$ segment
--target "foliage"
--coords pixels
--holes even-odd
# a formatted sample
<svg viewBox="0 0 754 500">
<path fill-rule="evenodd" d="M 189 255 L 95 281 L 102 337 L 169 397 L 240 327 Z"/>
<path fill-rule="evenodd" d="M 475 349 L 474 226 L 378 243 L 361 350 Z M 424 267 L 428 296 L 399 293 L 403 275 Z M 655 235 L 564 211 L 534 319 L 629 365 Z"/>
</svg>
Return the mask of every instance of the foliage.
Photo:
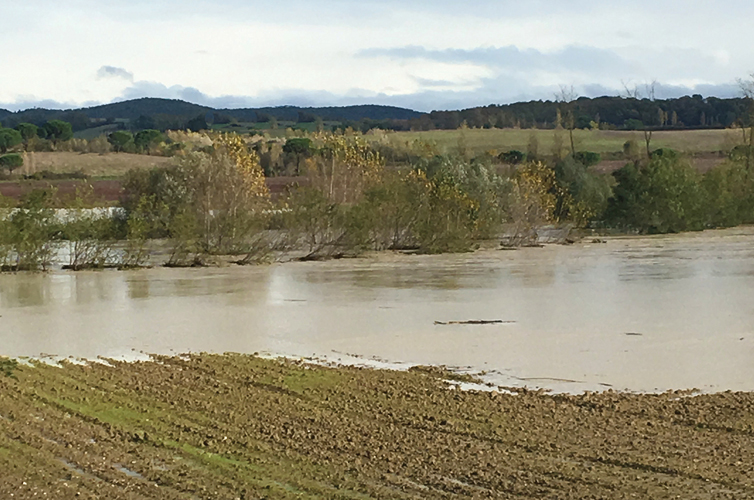
<svg viewBox="0 0 754 500">
<path fill-rule="evenodd" d="M 150 215 L 153 209 L 154 203 L 154 198 L 142 194 L 126 221 L 126 245 L 120 265 L 121 269 L 132 269 L 142 267 L 146 265 L 149 259 L 149 254 L 147 246 L 149 236 L 152 229 L 152 219 Z"/>
<path fill-rule="evenodd" d="M 151 154 L 154 147 L 166 139 L 160 131 L 152 129 L 145 129 L 147 130 L 142 130 L 136 133 L 133 139 L 136 146 L 140 151 L 145 151 L 149 154 Z"/>
<path fill-rule="evenodd" d="M 574 160 L 580 163 L 586 167 L 590 167 L 595 166 L 600 163 L 601 159 L 601 155 L 598 153 L 587 151 L 577 151 L 573 156 Z"/>
<path fill-rule="evenodd" d="M 333 202 L 348 204 L 359 201 L 365 189 L 378 180 L 383 171 L 384 162 L 381 156 L 361 137 L 323 133 L 318 135 L 315 140 L 320 146 L 318 155 L 308 160 L 306 166 L 307 176 L 312 187 L 319 190 L 327 199 Z"/>
<path fill-rule="evenodd" d="M 668 154 L 655 156 L 645 164 L 631 163 L 613 173 L 616 184 L 609 202 L 606 216 L 609 223 L 615 226 L 632 229 L 645 233 L 663 233 L 702 229 L 704 225 L 706 201 L 705 194 L 700 182 L 700 174 L 683 159 Z"/>
<path fill-rule="evenodd" d="M 23 166 L 24 161 L 22 155 L 14 153 L 0 156 L 0 169 L 6 169 L 11 172 L 17 168 Z"/>
<path fill-rule="evenodd" d="M 572 157 L 568 157 L 555 164 L 555 175 L 558 187 L 555 191 L 557 201 L 556 205 L 555 214 L 559 220 L 569 220 L 581 227 L 585 226 L 591 221 L 601 219 L 607 207 L 608 200 L 611 194 L 611 188 L 607 176 L 590 171 L 587 166 Z"/>
<path fill-rule="evenodd" d="M 0 357 L 0 373 L 7 377 L 16 378 L 14 372 L 18 366 L 18 361 L 12 358 Z"/>
<path fill-rule="evenodd" d="M 54 253 L 53 238 L 55 230 L 54 212 L 51 207 L 51 195 L 48 191 L 35 190 L 26 195 L 18 208 L 10 214 L 5 231 L 5 236 L 15 261 L 9 265 L 15 270 L 45 270 L 49 267 Z"/>
<path fill-rule="evenodd" d="M 130 219 L 137 213 L 145 220 L 145 226 L 139 229 L 139 234 L 162 235 L 169 237 L 172 243 L 170 265 L 194 263 L 199 253 L 246 253 L 251 239 L 265 224 L 270 203 L 269 195 L 256 153 L 250 151 L 241 137 L 235 134 L 218 134 L 213 139 L 213 145 L 209 152 L 190 152 L 171 167 L 131 173 L 126 178 L 123 205 Z"/>
<path fill-rule="evenodd" d="M 133 135 L 129 131 L 118 130 L 108 135 L 108 141 L 112 146 L 116 152 L 123 152 L 133 143 L 134 139 Z"/>
<path fill-rule="evenodd" d="M 294 138 L 287 139 L 282 149 L 284 153 L 294 156 L 296 160 L 296 175 L 299 175 L 301 160 L 307 158 L 311 157 L 314 152 L 313 149 L 313 144 L 310 138 L 298 138 L 294 137 Z"/>
<path fill-rule="evenodd" d="M 754 223 L 754 180 L 746 166 L 747 157 L 743 156 L 712 169 L 703 176 L 702 184 L 708 205 L 707 214 L 707 225 L 713 227 L 729 227 L 744 224 Z"/>
<path fill-rule="evenodd" d="M 69 261 L 65 268 L 76 271 L 87 269 L 102 268 L 116 265 L 119 259 L 115 247 L 117 221 L 95 196 L 93 186 L 86 184 L 77 188 L 74 197 L 66 202 L 66 208 L 57 216 L 62 219 L 57 237 L 68 241 Z"/>
<path fill-rule="evenodd" d="M 510 150 L 499 155 L 499 159 L 504 162 L 513 165 L 518 165 L 526 160 L 526 153 L 516 150 Z"/>
<path fill-rule="evenodd" d="M 50 140 L 55 146 L 60 142 L 70 140 L 73 136 L 73 130 L 70 123 L 60 120 L 51 120 L 46 122 L 42 128 L 46 138 Z"/>
<path fill-rule="evenodd" d="M 15 129 L 20 133 L 22 138 L 24 142 L 28 143 L 32 139 L 38 137 L 39 133 L 39 129 L 36 125 L 29 123 L 22 122 L 16 125 Z"/>
<path fill-rule="evenodd" d="M 541 226 L 556 221 L 555 213 L 557 198 L 555 193 L 557 189 L 555 171 L 542 162 L 529 162 L 522 165 L 515 173 L 507 202 L 507 212 L 509 219 L 513 226 L 512 234 L 506 244 L 514 246 L 536 244 L 538 237 L 538 230 Z"/>
<path fill-rule="evenodd" d="M 16 130 L 9 128 L 0 128 L 0 153 L 6 153 L 10 149 L 22 143 L 23 141 L 22 135 Z"/>
</svg>

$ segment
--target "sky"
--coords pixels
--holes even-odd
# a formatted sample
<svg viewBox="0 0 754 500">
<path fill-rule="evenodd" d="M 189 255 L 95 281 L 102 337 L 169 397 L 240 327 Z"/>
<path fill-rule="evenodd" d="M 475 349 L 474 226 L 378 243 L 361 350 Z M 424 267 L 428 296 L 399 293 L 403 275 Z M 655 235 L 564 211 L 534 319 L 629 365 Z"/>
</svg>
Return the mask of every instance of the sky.
<svg viewBox="0 0 754 500">
<path fill-rule="evenodd" d="M 754 7 L 752 0 L 588 0 L 483 0 L 464 2 L 445 0 L 290 0 L 277 2 L 244 0 L 130 0 L 122 3 L 97 0 L 0 0 L 3 22 L 0 37 L 0 108 L 16 110 L 34 107 L 73 108 L 143 97 L 175 98 L 219 108 L 289 105 L 310 106 L 385 104 L 426 111 L 554 98 L 565 87 L 580 96 L 620 95 L 628 90 L 643 93 L 650 82 L 655 82 L 656 97 L 664 98 L 697 93 L 705 96 L 732 97 L 740 95 L 737 79 L 749 79 L 754 71 L 754 44 L 748 42 Z"/>
</svg>

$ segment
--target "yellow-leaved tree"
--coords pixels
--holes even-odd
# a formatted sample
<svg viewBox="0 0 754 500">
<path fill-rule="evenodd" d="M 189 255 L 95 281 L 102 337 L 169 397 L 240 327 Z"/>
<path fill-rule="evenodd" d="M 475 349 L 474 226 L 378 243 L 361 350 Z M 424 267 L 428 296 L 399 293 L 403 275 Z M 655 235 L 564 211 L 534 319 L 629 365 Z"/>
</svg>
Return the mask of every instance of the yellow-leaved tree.
<svg viewBox="0 0 754 500">
<path fill-rule="evenodd" d="M 375 183 L 380 179 L 384 169 L 384 161 L 380 154 L 372 149 L 368 142 L 361 137 L 323 133 L 315 135 L 314 142 L 321 154 L 307 160 L 306 171 L 311 187 L 317 189 L 332 203 L 350 204 L 360 200 L 366 188 Z"/>
<path fill-rule="evenodd" d="M 513 229 L 510 244 L 515 246 L 536 244 L 538 237 L 538 228 L 544 225 L 555 221 L 554 213 L 557 199 L 556 193 L 557 185 L 554 170 L 542 162 L 529 162 L 520 166 L 514 175 L 513 182 L 508 204 L 508 216 L 513 225 Z"/>
</svg>

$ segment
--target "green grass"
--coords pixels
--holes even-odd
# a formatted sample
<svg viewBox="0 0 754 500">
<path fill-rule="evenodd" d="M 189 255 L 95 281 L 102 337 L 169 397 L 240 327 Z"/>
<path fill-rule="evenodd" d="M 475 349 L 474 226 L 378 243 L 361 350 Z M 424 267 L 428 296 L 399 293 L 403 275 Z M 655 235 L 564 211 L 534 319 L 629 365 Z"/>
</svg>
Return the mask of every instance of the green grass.
<svg viewBox="0 0 754 500">
<path fill-rule="evenodd" d="M 526 152 L 532 136 L 537 139 L 539 155 L 552 155 L 558 136 L 564 148 L 569 148 L 568 131 L 516 129 L 468 129 L 466 130 L 439 130 L 420 132 L 391 132 L 386 134 L 390 141 L 398 144 L 419 140 L 435 144 L 442 153 L 457 153 L 462 145 L 475 156 L 490 150 L 498 153 L 514 149 Z M 688 131 L 666 131 L 654 132 L 651 145 L 653 149 L 664 147 L 675 149 L 682 152 L 694 154 L 730 150 L 740 138 L 740 132 L 732 130 L 690 130 Z M 644 148 L 644 134 L 639 131 L 603 131 L 575 130 L 574 135 L 576 150 L 605 153 L 622 151 L 624 143 L 629 140 L 635 140 Z"/>
</svg>

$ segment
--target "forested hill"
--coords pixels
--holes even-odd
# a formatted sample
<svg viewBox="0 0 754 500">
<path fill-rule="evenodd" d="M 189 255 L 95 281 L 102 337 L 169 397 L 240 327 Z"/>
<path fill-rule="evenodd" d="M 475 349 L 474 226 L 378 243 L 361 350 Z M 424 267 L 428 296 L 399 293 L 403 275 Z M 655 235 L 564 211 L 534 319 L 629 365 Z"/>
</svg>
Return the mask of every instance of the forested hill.
<svg viewBox="0 0 754 500">
<path fill-rule="evenodd" d="M 583 97 L 569 103 L 549 101 L 533 101 L 473 108 L 457 111 L 434 111 L 410 122 L 412 128 L 421 130 L 436 129 L 456 129 L 465 122 L 468 127 L 505 128 L 515 127 L 526 128 L 555 128 L 560 117 L 561 125 L 566 126 L 565 117 L 573 117 L 575 128 L 587 128 L 597 126 L 616 129 L 633 129 L 646 127 L 661 129 L 720 128 L 743 124 L 747 125 L 752 114 L 751 101 L 743 98 L 722 99 L 713 97 L 703 98 L 700 94 L 672 99 L 658 100 L 612 97 L 587 98 Z"/>
<path fill-rule="evenodd" d="M 724 99 L 695 95 L 673 99 L 657 100 L 615 97 L 581 98 L 571 102 L 535 101 L 471 108 L 465 110 L 424 113 L 398 107 L 375 105 L 362 105 L 338 107 L 305 107 L 289 106 L 237 109 L 215 109 L 179 100 L 144 98 L 73 110 L 53 110 L 37 108 L 13 113 L 0 109 L 0 120 L 5 127 L 13 127 L 24 121 L 40 125 L 51 119 L 60 119 L 71 123 L 75 132 L 108 124 L 109 129 L 117 128 L 142 129 L 199 129 L 213 124 L 256 123 L 270 124 L 274 119 L 288 126 L 320 120 L 336 127 L 350 126 L 364 131 L 374 127 L 399 130 L 455 129 L 463 125 L 474 128 L 554 128 L 559 124 L 565 127 L 613 129 L 686 129 L 749 126 L 754 113 L 753 100 L 741 98 Z"/>
<path fill-rule="evenodd" d="M 405 121 L 423 116 L 419 112 L 398 107 L 374 105 L 364 105 L 337 107 L 303 107 L 289 106 L 237 109 L 215 109 L 179 100 L 155 98 L 142 98 L 85 108 L 65 110 L 53 110 L 36 108 L 3 115 L 0 110 L 0 118 L 5 126 L 13 126 L 22 122 L 31 122 L 39 125 L 51 119 L 60 119 L 72 123 L 75 130 L 80 130 L 104 121 L 159 123 L 164 128 L 182 128 L 186 122 L 199 116 L 220 123 L 227 123 L 233 120 L 241 122 L 266 122 L 273 118 L 282 121 L 314 121 L 318 118 L 324 120 L 341 122 L 369 120 L 374 121 Z"/>
</svg>

